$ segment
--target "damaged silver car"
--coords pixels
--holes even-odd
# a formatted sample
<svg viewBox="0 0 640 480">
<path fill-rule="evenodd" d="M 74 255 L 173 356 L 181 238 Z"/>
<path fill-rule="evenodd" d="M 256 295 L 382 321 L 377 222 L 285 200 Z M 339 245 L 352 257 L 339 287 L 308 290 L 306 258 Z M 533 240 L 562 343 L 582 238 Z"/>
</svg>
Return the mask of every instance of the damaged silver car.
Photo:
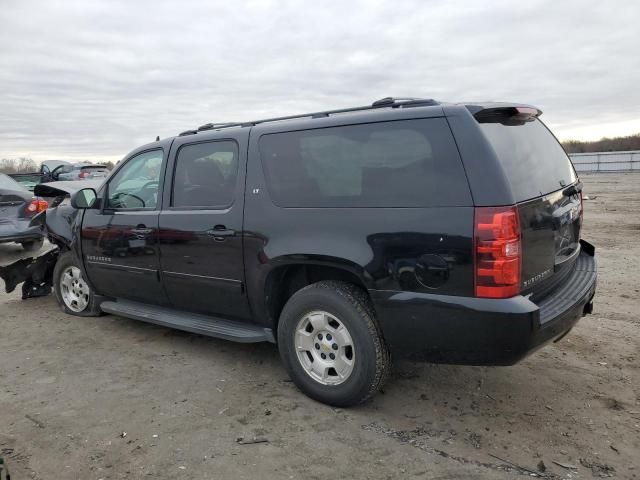
<svg viewBox="0 0 640 480">
<path fill-rule="evenodd" d="M 47 295 L 51 293 L 53 282 L 53 271 L 59 255 L 74 248 L 73 234 L 75 222 L 80 210 L 73 208 L 70 199 L 74 193 L 84 188 L 97 188 L 102 184 L 102 180 L 89 180 L 85 181 L 65 181 L 40 184 L 35 187 L 34 193 L 37 197 L 47 199 L 49 208 L 33 216 L 29 224 L 29 231 L 38 231 L 40 235 L 45 235 L 53 247 L 39 256 L 19 260 L 9 265 L 0 267 L 0 277 L 5 281 L 5 291 L 10 294 L 18 285 L 22 284 L 22 299 Z"/>
</svg>

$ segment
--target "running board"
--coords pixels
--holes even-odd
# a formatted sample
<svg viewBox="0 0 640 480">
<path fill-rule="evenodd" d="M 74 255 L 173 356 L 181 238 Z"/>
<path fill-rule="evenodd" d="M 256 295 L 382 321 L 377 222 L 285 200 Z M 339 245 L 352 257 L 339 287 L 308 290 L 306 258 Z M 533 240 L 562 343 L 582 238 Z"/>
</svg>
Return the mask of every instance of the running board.
<svg viewBox="0 0 640 480">
<path fill-rule="evenodd" d="M 219 318 L 192 313 L 177 311 L 172 309 L 130 301 L 118 300 L 116 301 L 105 301 L 101 303 L 100 307 L 103 312 L 168 327 L 199 334 L 242 343 L 268 342 L 275 343 L 275 340 L 272 329 Z"/>
</svg>

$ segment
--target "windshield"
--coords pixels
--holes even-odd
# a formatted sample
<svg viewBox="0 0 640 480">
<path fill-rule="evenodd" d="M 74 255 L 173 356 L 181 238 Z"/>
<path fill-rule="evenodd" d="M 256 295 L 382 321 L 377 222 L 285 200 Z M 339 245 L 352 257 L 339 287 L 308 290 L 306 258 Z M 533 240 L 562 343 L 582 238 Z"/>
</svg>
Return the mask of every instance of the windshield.
<svg viewBox="0 0 640 480">
<path fill-rule="evenodd" d="M 492 146 L 503 166 L 508 179 L 518 202 L 541 196 L 569 185 L 576 181 L 575 171 L 568 157 L 559 143 L 543 123 L 538 119 L 516 125 L 506 125 L 502 123 L 480 123 L 480 127 Z"/>
</svg>

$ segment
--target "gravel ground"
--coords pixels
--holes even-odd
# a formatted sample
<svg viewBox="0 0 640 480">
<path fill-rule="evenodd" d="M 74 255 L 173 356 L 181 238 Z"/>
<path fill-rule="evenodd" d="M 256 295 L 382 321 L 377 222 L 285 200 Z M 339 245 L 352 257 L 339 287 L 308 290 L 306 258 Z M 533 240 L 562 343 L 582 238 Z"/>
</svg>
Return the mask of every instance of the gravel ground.
<svg viewBox="0 0 640 480">
<path fill-rule="evenodd" d="M 597 245 L 600 274 L 594 314 L 583 319 L 568 337 L 543 349 L 516 366 L 500 368 L 445 366 L 399 362 L 385 391 L 364 407 L 342 410 L 328 407 L 305 398 L 288 380 L 274 346 L 234 344 L 111 316 L 85 319 L 63 315 L 52 297 L 21 301 L 18 293 L 0 295 L 0 455 L 6 459 L 14 479 L 260 478 L 325 479 L 350 478 L 516 478 L 537 473 L 548 478 L 640 477 L 640 300 L 640 174 L 584 175 L 586 203 L 584 238 Z M 0 245 L 0 263 L 8 263 L 19 254 L 19 247 Z M 242 445 L 236 438 L 264 437 L 268 443 Z"/>
</svg>

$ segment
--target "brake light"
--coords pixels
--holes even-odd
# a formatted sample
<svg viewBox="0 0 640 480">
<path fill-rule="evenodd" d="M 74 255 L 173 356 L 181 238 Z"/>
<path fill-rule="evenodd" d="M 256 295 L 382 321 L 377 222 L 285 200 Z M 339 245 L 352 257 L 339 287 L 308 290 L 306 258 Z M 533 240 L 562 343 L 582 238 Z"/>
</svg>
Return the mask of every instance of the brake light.
<svg viewBox="0 0 640 480">
<path fill-rule="evenodd" d="M 584 210 L 583 195 L 582 191 L 579 192 L 580 198 L 580 225 L 582 225 L 583 216 Z"/>
<path fill-rule="evenodd" d="M 520 293 L 521 267 L 521 235 L 518 215 L 515 205 L 505 207 L 476 207 L 475 214 L 474 249 L 475 297 L 494 298 L 510 298 Z"/>
<path fill-rule="evenodd" d="M 33 198 L 30 203 L 25 206 L 25 213 L 29 216 L 34 215 L 43 211 L 48 208 L 48 202 L 40 199 Z"/>
<path fill-rule="evenodd" d="M 86 171 L 82 171 L 79 173 L 79 177 L 80 179 L 84 179 L 88 174 Z"/>
</svg>

